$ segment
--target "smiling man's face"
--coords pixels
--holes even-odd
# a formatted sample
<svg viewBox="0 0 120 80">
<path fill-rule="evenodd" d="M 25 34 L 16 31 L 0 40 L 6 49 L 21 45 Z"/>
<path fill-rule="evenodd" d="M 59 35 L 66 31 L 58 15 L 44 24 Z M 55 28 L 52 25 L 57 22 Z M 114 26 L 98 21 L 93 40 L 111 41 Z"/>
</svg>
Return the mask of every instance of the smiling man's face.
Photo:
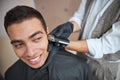
<svg viewBox="0 0 120 80">
<path fill-rule="evenodd" d="M 41 23 L 39 19 L 35 18 L 29 18 L 31 19 L 27 19 L 20 23 L 15 23 L 9 26 L 7 30 L 8 32 L 9 38 L 10 36 L 11 43 L 13 46 L 13 48 L 17 56 L 24 62 L 28 65 L 33 68 L 38 68 L 42 66 L 45 62 L 47 58 L 49 53 L 48 52 L 47 50 L 48 46 L 48 41 L 47 34 L 44 29 L 42 24 Z"/>
</svg>

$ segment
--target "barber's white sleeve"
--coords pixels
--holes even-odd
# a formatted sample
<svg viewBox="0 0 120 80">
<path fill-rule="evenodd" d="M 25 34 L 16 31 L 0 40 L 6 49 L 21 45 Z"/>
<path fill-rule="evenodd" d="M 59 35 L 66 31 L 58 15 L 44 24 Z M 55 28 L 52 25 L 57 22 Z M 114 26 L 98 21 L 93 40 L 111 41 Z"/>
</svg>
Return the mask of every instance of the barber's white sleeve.
<svg viewBox="0 0 120 80">
<path fill-rule="evenodd" d="M 113 54 L 118 51 L 120 50 L 120 21 L 112 25 L 112 29 L 111 29 L 100 38 L 98 39 L 99 38 L 93 39 L 89 39 L 87 40 L 88 48 L 90 53 L 89 57 L 90 56 L 94 58 L 99 58 L 103 57 L 104 54 Z"/>
<path fill-rule="evenodd" d="M 77 22 L 77 23 L 80 27 L 83 19 L 83 18 L 85 10 L 85 5 L 87 0 L 82 0 L 80 5 L 78 9 L 75 13 L 70 19 L 69 21 L 73 21 Z"/>
</svg>

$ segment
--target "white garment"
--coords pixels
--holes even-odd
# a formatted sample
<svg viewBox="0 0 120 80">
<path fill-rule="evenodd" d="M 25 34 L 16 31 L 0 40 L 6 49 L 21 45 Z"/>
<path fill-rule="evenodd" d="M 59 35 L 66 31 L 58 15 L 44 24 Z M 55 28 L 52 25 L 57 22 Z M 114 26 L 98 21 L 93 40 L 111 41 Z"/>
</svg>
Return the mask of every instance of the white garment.
<svg viewBox="0 0 120 80">
<path fill-rule="evenodd" d="M 96 26 L 98 22 L 98 21 L 105 11 L 113 1 L 114 0 L 94 0 L 94 1 L 91 7 L 90 12 L 87 19 L 85 26 L 84 31 L 82 38 L 83 39 L 88 39 L 87 41 L 88 47 L 90 54 L 93 54 L 91 55 L 93 56 L 89 55 L 90 56 L 94 58 L 99 58 L 103 57 L 104 54 L 113 54 L 118 51 L 120 50 L 120 21 L 113 24 L 111 29 L 106 33 L 103 35 L 102 36 L 102 37 L 94 39 L 90 39 L 91 37 L 91 35 Z M 83 18 L 85 10 L 85 5 L 87 0 L 82 0 L 82 1 L 79 7 L 78 11 L 76 11 L 73 17 L 71 17 L 69 21 L 76 21 L 79 25 L 80 27 L 83 19 Z"/>
</svg>

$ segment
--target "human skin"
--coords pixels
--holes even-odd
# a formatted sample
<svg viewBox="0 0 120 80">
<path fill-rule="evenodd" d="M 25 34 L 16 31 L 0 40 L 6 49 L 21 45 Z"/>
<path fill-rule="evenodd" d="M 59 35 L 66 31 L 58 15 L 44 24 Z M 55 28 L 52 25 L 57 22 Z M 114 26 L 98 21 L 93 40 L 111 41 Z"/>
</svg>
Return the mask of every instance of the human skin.
<svg viewBox="0 0 120 80">
<path fill-rule="evenodd" d="M 16 55 L 24 62 L 29 66 L 33 68 L 39 68 L 44 65 L 45 61 L 46 61 L 49 54 L 49 52 L 47 50 L 48 46 L 48 42 L 47 33 L 44 29 L 42 24 L 40 20 L 34 17 L 32 18 L 26 19 L 19 23 L 15 23 L 9 26 L 7 30 L 8 32 L 9 37 L 11 41 L 11 43 L 15 52 Z"/>
<path fill-rule="evenodd" d="M 70 41 L 70 42 L 65 48 L 65 49 L 70 50 L 71 50 L 84 53 L 88 53 L 89 51 L 88 47 L 87 40 L 79 40 L 75 41 Z M 76 32 L 80 30 L 81 29 L 79 25 L 74 21 L 70 22 L 73 24 L 73 32 Z"/>
</svg>

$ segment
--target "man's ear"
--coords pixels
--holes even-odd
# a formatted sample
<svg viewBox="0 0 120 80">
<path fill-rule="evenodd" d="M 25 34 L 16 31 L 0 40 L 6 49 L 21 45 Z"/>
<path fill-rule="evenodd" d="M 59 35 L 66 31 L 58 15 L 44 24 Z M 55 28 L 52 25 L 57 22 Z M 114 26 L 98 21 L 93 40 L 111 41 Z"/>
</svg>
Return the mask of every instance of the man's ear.
<svg viewBox="0 0 120 80">
<path fill-rule="evenodd" d="M 47 34 L 49 34 L 49 28 L 47 26 Z"/>
</svg>

